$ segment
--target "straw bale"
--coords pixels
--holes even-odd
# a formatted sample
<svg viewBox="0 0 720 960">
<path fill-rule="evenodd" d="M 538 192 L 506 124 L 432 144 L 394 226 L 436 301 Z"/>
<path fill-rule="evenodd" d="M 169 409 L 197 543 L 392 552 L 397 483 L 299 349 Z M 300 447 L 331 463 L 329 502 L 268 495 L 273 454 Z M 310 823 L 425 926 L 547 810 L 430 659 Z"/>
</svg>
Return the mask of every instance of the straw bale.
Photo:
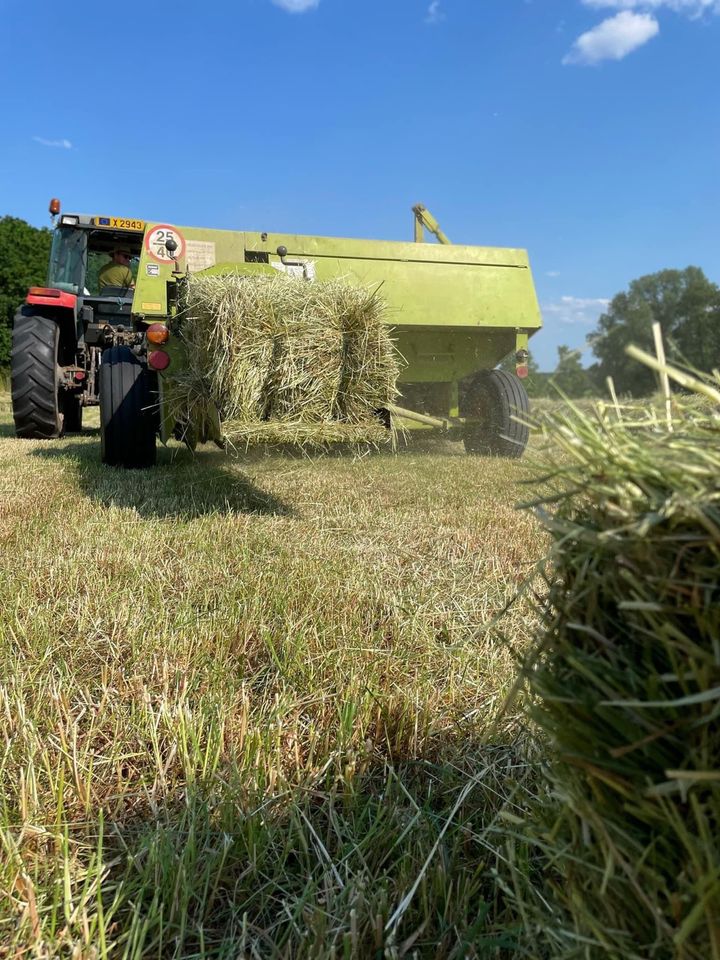
<svg viewBox="0 0 720 960">
<path fill-rule="evenodd" d="M 540 478 L 546 495 L 534 501 L 555 543 L 545 571 L 546 589 L 539 611 L 542 627 L 523 663 L 536 720 L 552 751 L 540 803 L 529 818 L 528 837 L 543 870 L 520 895 L 525 918 L 535 917 L 532 935 L 550 957 L 720 959 L 720 414 L 713 404 L 676 400 L 672 433 L 655 411 L 598 406 L 590 415 L 575 409 L 552 418 L 547 430 L 559 454 L 550 473 Z"/>
<path fill-rule="evenodd" d="M 395 399 L 398 361 L 385 319 L 385 305 L 376 292 L 340 281 L 310 283 L 294 278 L 232 275 L 191 277 L 178 331 L 187 349 L 187 365 L 173 380 L 171 392 L 178 420 L 197 423 L 211 407 L 219 414 L 222 437 L 232 446 L 256 443 L 319 443 L 380 441 L 389 437 L 375 413 Z"/>
</svg>

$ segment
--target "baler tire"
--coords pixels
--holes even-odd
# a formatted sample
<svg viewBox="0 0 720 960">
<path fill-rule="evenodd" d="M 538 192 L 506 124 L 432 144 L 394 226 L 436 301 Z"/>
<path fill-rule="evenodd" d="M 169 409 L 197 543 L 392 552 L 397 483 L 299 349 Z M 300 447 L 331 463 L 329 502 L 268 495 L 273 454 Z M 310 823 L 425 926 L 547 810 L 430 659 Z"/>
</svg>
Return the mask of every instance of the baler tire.
<svg viewBox="0 0 720 960">
<path fill-rule="evenodd" d="M 82 425 L 83 409 L 80 395 L 67 393 L 62 397 L 63 425 L 64 433 L 80 433 L 82 430 Z"/>
<path fill-rule="evenodd" d="M 463 439 L 467 453 L 520 459 L 529 441 L 529 426 L 528 422 L 530 407 L 528 395 L 521 381 L 514 375 L 502 370 L 490 370 L 477 373 L 470 384 L 466 397 L 464 415 L 480 418 L 482 423 L 467 425 Z"/>
<path fill-rule="evenodd" d="M 41 316 L 17 314 L 12 333 L 11 360 L 11 396 L 16 435 L 21 438 L 34 439 L 54 439 L 62 436 L 64 423 L 60 405 L 58 356 L 60 331 L 58 325 L 52 320 Z"/>
<path fill-rule="evenodd" d="M 99 388 L 101 435 L 101 459 L 104 464 L 132 469 L 141 469 L 153 466 L 156 461 L 156 410 L 158 398 L 149 372 L 127 346 L 116 346 L 105 350 L 102 355 L 99 374 Z"/>
</svg>

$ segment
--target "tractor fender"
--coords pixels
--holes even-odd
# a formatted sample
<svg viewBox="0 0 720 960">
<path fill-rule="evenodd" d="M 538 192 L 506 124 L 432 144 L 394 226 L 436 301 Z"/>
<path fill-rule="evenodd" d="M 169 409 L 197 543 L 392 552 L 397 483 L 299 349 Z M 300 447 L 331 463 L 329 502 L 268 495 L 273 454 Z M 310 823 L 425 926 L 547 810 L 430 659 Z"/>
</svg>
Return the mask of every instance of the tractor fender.
<svg viewBox="0 0 720 960">
<path fill-rule="evenodd" d="M 62 365 L 75 362 L 78 338 L 77 326 L 78 306 L 78 296 L 63 291 L 46 288 L 30 288 L 25 301 L 16 314 L 14 321 L 16 323 L 23 318 L 33 316 L 42 316 L 56 323 L 60 329 L 59 360 Z"/>
</svg>

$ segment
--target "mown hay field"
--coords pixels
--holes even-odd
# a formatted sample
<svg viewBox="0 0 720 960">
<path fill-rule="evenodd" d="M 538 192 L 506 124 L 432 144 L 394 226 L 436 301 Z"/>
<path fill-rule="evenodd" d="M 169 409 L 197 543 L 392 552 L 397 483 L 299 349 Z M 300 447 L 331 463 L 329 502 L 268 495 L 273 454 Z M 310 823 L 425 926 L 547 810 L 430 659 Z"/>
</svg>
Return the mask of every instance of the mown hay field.
<svg viewBox="0 0 720 960">
<path fill-rule="evenodd" d="M 517 920 L 506 897 L 508 879 L 523 861 L 522 848 L 506 863 L 515 806 L 520 812 L 532 779 L 522 718 L 499 709 L 514 680 L 515 663 L 492 624 L 545 549 L 545 535 L 531 515 L 514 510 L 529 470 L 524 462 L 466 457 L 459 446 L 410 445 L 398 452 L 304 458 L 262 453 L 232 463 L 218 451 L 162 450 L 155 471 L 125 472 L 100 466 L 97 416 L 83 435 L 45 443 L 14 440 L 8 396 L 0 394 L 0 957 L 475 957 L 519 955 Z M 521 646 L 534 624 L 529 601 L 520 599 L 502 619 L 502 630 Z"/>
</svg>

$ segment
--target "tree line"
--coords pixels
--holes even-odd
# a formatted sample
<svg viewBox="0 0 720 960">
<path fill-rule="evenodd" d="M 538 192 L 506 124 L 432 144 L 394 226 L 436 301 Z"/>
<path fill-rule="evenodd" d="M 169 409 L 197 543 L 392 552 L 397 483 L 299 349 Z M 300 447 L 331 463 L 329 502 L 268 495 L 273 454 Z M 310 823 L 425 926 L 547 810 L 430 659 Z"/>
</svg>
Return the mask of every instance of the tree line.
<svg viewBox="0 0 720 960">
<path fill-rule="evenodd" d="M 24 300 L 29 286 L 40 286 L 46 284 L 52 233 L 48 228 L 36 228 L 21 219 L 5 216 L 0 218 L 0 367 L 8 367 L 10 360 L 11 326 L 15 311 Z"/>
<path fill-rule="evenodd" d="M 580 350 L 558 346 L 558 363 L 553 373 L 541 373 L 531 360 L 527 389 L 531 396 L 556 396 L 556 387 L 569 397 L 580 398 L 607 394 L 606 380 L 611 376 L 618 394 L 645 397 L 657 388 L 655 373 L 625 355 L 625 349 L 632 343 L 654 355 L 653 323 L 660 323 L 668 359 L 674 363 L 707 374 L 720 367 L 720 287 L 708 279 L 700 267 L 690 266 L 682 270 L 667 269 L 632 280 L 628 290 L 615 295 L 587 340 L 597 361 L 587 368 L 583 367 Z M 514 369 L 514 354 L 505 361 L 506 369 Z"/>
<path fill-rule="evenodd" d="M 587 339 L 596 360 L 589 368 L 583 368 L 579 351 L 563 346 L 558 347 L 558 361 L 554 373 L 541 373 L 531 356 L 530 372 L 526 383 L 530 396 L 552 395 L 555 385 L 571 398 L 606 394 L 606 377 L 612 376 L 618 393 L 639 396 L 650 394 L 656 387 L 655 374 L 626 356 L 625 347 L 632 343 L 653 353 L 652 323 L 660 322 L 669 359 L 703 372 L 709 372 L 720 366 L 720 287 L 708 279 L 699 267 L 690 266 L 682 270 L 667 269 L 633 280 L 626 291 L 616 294 Z M 0 368 L 9 366 L 12 319 L 30 286 L 43 285 L 46 281 L 52 232 L 45 228 L 36 228 L 21 219 L 5 216 L 0 218 Z M 504 363 L 507 369 L 514 369 L 515 362 L 512 354 Z"/>
</svg>

